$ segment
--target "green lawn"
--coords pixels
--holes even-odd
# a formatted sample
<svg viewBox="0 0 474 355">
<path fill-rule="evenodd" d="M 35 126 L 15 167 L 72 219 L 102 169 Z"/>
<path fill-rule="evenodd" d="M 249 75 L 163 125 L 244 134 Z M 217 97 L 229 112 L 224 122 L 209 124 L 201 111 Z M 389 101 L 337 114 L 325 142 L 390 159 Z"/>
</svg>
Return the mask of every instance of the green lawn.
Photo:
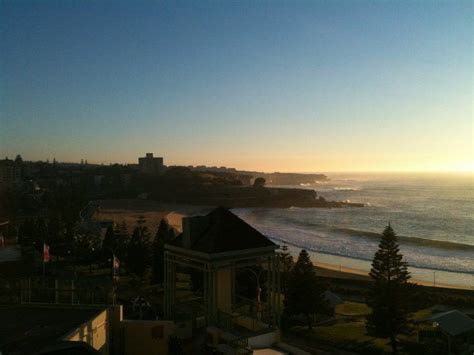
<svg viewBox="0 0 474 355">
<path fill-rule="evenodd" d="M 428 317 L 432 315 L 432 310 L 429 308 L 425 309 L 423 309 L 416 312 L 411 315 L 410 320 L 420 320 Z"/>
<path fill-rule="evenodd" d="M 302 338 L 306 339 L 307 343 L 313 343 L 316 348 L 318 344 L 324 344 L 344 349 L 366 354 L 376 354 L 391 353 L 391 348 L 388 339 L 375 338 L 366 334 L 366 323 L 365 316 L 370 312 L 370 308 L 364 303 L 346 302 L 336 307 L 336 323 L 331 325 L 314 327 L 310 332 L 306 327 L 294 327 L 292 331 Z M 425 309 L 412 314 L 411 320 L 421 319 L 430 315 L 432 311 Z M 410 340 L 411 336 L 406 338 Z"/>
<path fill-rule="evenodd" d="M 327 344 L 329 344 L 343 348 L 354 350 L 361 350 L 365 348 L 373 348 L 381 352 L 390 352 L 390 348 L 387 344 L 387 340 L 385 339 L 374 338 L 366 335 L 365 319 L 360 321 L 355 321 L 339 323 L 329 326 L 324 326 L 313 328 L 313 335 L 315 339 Z"/>
<path fill-rule="evenodd" d="M 367 315 L 370 311 L 370 309 L 367 305 L 363 303 L 349 302 L 344 302 L 343 304 L 336 306 L 336 313 L 337 315 L 348 316 L 363 316 Z"/>
</svg>

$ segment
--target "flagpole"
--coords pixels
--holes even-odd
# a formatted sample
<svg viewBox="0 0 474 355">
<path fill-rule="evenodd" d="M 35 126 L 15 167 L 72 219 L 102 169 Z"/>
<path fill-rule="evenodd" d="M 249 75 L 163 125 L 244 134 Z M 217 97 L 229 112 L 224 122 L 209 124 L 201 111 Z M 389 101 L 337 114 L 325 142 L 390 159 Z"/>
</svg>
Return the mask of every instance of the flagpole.
<svg viewBox="0 0 474 355">
<path fill-rule="evenodd" d="M 44 241 L 43 243 L 42 259 L 43 263 L 43 278 L 45 278 L 45 274 L 46 262 L 49 262 L 50 258 L 49 253 L 49 247 Z"/>
<path fill-rule="evenodd" d="M 116 301 L 116 274 L 117 270 L 119 267 L 119 261 L 117 257 L 116 259 L 115 252 L 113 252 L 112 263 L 112 304 L 115 305 Z"/>
<path fill-rule="evenodd" d="M 43 260 L 43 278 L 45 278 L 45 264 Z"/>
<path fill-rule="evenodd" d="M 116 299 L 115 290 L 115 253 L 113 253 L 112 262 L 112 305 L 115 305 L 115 297 Z"/>
<path fill-rule="evenodd" d="M 42 259 L 43 263 L 42 261 L 43 267 L 43 278 L 45 278 L 45 263 L 46 265 L 44 258 L 44 243 L 43 245 L 43 259 L 42 257 L 43 261 Z"/>
</svg>

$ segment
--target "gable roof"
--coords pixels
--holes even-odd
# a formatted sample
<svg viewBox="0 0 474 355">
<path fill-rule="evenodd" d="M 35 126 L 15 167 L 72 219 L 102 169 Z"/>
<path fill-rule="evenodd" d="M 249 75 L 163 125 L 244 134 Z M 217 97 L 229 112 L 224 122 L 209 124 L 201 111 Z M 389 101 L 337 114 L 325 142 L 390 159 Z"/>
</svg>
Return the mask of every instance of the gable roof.
<svg viewBox="0 0 474 355">
<path fill-rule="evenodd" d="M 453 336 L 459 335 L 470 331 L 474 331 L 474 320 L 468 316 L 461 312 L 457 310 L 453 310 L 446 312 L 442 313 L 426 318 L 426 321 L 431 321 L 431 322 L 439 324 L 439 327 L 448 333 Z"/>
<path fill-rule="evenodd" d="M 260 232 L 238 217 L 227 209 L 222 207 L 217 207 L 205 216 L 197 218 L 202 218 L 204 223 L 204 228 L 194 232 L 190 247 L 189 249 L 210 254 L 259 248 L 270 247 L 276 248 L 278 246 Z M 183 238 L 183 232 L 181 234 L 168 244 L 180 247 L 184 247 Z M 185 227 L 183 221 L 183 231 Z"/>
</svg>

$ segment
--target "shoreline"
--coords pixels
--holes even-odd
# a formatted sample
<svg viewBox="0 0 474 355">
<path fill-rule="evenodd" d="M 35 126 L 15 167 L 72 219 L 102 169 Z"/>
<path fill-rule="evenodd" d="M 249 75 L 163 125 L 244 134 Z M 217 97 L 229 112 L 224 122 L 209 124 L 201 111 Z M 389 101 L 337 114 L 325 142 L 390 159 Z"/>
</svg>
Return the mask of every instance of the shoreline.
<svg viewBox="0 0 474 355">
<path fill-rule="evenodd" d="M 96 201 L 102 206 L 99 216 L 109 219 L 113 219 L 117 222 L 128 215 L 130 224 L 134 223 L 136 216 L 146 211 L 149 213 L 151 228 L 153 233 L 161 218 L 166 218 L 171 226 L 179 232 L 181 231 L 181 221 L 183 217 L 206 213 L 213 207 L 183 204 L 161 203 L 156 201 L 132 199 L 130 200 L 124 199 L 122 200 L 100 200 Z M 316 252 L 306 249 L 310 254 L 314 264 L 323 275 L 344 279 L 369 280 L 370 261 L 362 260 Z M 474 274 L 470 280 L 470 274 L 447 271 L 409 267 L 412 277 L 411 281 L 423 286 L 467 290 L 473 290 L 474 282 Z M 287 244 L 295 260 L 303 247 Z M 284 244 L 280 241 L 269 237 L 278 244 Z"/>
<path fill-rule="evenodd" d="M 312 262 L 315 268 L 318 276 L 328 278 L 334 278 L 350 280 L 357 280 L 370 281 L 371 279 L 368 273 L 364 271 L 340 265 L 337 265 L 319 262 Z M 431 282 L 414 278 L 410 278 L 410 282 L 415 283 L 422 286 L 430 287 L 447 289 L 466 290 L 473 290 L 473 288 L 468 286 L 447 284 L 443 283 L 436 283 L 435 285 Z"/>
</svg>

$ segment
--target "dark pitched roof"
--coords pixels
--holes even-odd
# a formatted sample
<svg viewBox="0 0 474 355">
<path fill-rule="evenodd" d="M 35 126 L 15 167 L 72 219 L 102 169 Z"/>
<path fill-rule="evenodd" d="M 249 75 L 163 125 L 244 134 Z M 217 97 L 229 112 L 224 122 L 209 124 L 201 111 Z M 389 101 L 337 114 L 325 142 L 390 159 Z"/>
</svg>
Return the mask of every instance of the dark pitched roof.
<svg viewBox="0 0 474 355">
<path fill-rule="evenodd" d="M 459 335 L 467 332 L 474 331 L 474 320 L 469 317 L 463 313 L 457 310 L 454 310 L 442 313 L 426 318 L 426 320 L 438 324 L 440 328 L 441 328 L 448 333 L 453 336 Z"/>
<path fill-rule="evenodd" d="M 266 247 L 277 247 L 274 243 L 261 233 L 231 212 L 227 209 L 222 207 L 217 207 L 204 217 L 205 227 L 198 231 L 197 235 L 193 235 L 190 249 L 210 254 Z M 184 247 L 183 242 L 183 233 L 168 244 L 176 246 Z"/>
</svg>

